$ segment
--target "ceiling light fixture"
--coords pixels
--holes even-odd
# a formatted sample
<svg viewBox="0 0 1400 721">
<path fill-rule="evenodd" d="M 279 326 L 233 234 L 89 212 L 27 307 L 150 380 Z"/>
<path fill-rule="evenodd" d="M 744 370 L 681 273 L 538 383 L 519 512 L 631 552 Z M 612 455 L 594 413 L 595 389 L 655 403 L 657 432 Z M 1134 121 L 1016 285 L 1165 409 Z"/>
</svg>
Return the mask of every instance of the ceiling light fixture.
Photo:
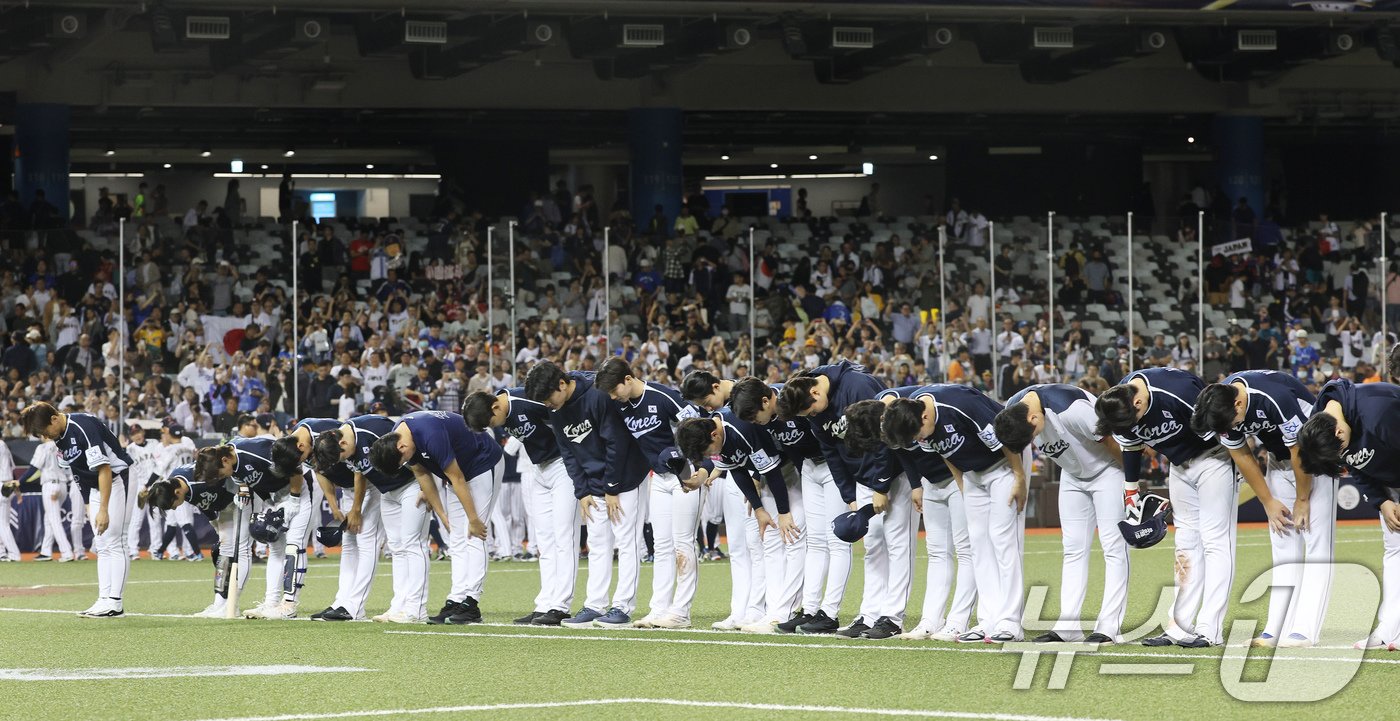
<svg viewBox="0 0 1400 721">
<path fill-rule="evenodd" d="M 728 161 L 730 158 L 730 156 L 726 154 L 725 155 L 721 155 L 720 158 L 723 161 Z"/>
<path fill-rule="evenodd" d="M 818 159 L 818 155 L 814 154 L 808 156 L 809 160 L 810 160 L 814 161 Z"/>
<path fill-rule="evenodd" d="M 365 167 L 367 170 L 371 170 L 375 168 L 376 167 L 372 164 L 366 164 Z"/>
<path fill-rule="evenodd" d="M 296 152 L 293 148 L 289 147 L 284 151 L 284 157 L 293 157 Z"/>
<path fill-rule="evenodd" d="M 1194 144 L 1195 140 L 1194 136 L 1188 136 L 1186 140 L 1190 144 Z"/>
<path fill-rule="evenodd" d="M 172 168 L 172 164 L 168 163 L 163 164 L 163 169 L 170 169 Z"/>
<path fill-rule="evenodd" d="M 200 157 L 208 158 L 212 155 L 212 151 L 207 146 L 202 149 L 200 153 Z"/>
<path fill-rule="evenodd" d="M 107 144 L 105 151 L 105 155 L 109 157 L 114 156 L 116 153 L 114 146 L 111 144 Z"/>
<path fill-rule="evenodd" d="M 933 154 L 929 156 L 929 160 L 934 161 L 938 160 L 939 156 L 935 154 Z"/>
<path fill-rule="evenodd" d="M 776 169 L 780 166 L 776 163 L 771 163 L 769 168 Z"/>
</svg>

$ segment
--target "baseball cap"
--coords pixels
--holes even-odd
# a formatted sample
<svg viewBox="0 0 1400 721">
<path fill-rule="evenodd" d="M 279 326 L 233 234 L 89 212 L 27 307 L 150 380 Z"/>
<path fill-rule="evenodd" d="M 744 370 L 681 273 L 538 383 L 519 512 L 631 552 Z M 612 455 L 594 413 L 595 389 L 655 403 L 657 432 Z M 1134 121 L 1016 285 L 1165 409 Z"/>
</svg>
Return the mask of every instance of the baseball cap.
<svg viewBox="0 0 1400 721">
<path fill-rule="evenodd" d="M 128 435 L 134 434 L 138 431 L 144 432 L 144 428 L 138 424 L 129 424 L 128 431 Z"/>
<path fill-rule="evenodd" d="M 269 428 L 279 427 L 275 415 L 271 413 L 263 413 L 258 415 L 255 417 L 255 421 L 260 427 Z"/>
<path fill-rule="evenodd" d="M 849 511 L 839 515 L 832 521 L 833 533 L 842 540 L 848 543 L 854 543 L 862 539 L 867 533 L 870 519 L 874 516 L 873 504 L 867 504 L 854 511 Z"/>
<path fill-rule="evenodd" d="M 1302 339 L 1307 337 L 1308 333 L 1303 329 L 1299 329 L 1294 332 L 1294 339 Z"/>
<path fill-rule="evenodd" d="M 388 409 L 386 404 L 381 401 L 375 401 L 369 405 L 369 413 L 373 414 L 381 412 L 387 412 Z"/>
</svg>

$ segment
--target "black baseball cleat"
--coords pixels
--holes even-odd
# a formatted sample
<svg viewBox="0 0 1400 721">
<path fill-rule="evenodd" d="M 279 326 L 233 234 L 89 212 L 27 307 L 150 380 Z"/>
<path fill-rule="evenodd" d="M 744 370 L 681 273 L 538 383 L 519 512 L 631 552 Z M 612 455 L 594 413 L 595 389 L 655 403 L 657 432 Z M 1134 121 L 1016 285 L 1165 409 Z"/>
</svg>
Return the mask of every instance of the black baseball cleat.
<svg viewBox="0 0 1400 721">
<path fill-rule="evenodd" d="M 871 627 L 859 619 L 844 629 L 836 630 L 836 635 L 848 638 L 861 638 L 866 631 L 870 630 Z"/>
<path fill-rule="evenodd" d="M 803 613 L 798 613 L 786 622 L 781 623 L 776 626 L 776 630 L 780 633 L 790 634 L 796 632 L 799 627 L 812 621 L 815 617 L 811 615 Z"/>
<path fill-rule="evenodd" d="M 839 629 L 839 621 L 830 617 L 823 611 L 819 611 L 806 623 L 801 625 L 796 629 L 798 633 L 805 634 L 828 634 L 833 633 Z"/>
<path fill-rule="evenodd" d="M 333 612 L 335 609 L 329 606 L 321 611 L 311 615 L 310 619 L 314 621 L 321 621 L 326 620 L 325 618 L 326 614 Z"/>
<path fill-rule="evenodd" d="M 1034 638 L 1033 643 L 1041 644 L 1046 643 L 1065 643 L 1064 639 L 1057 633 L 1053 631 L 1050 631 Z"/>
<path fill-rule="evenodd" d="M 877 640 L 882 640 L 894 637 L 902 633 L 902 629 L 894 619 L 890 617 L 881 617 L 876 622 L 873 627 L 863 633 L 862 638 Z"/>
<path fill-rule="evenodd" d="M 1176 645 L 1183 648 L 1207 648 L 1215 645 L 1202 635 L 1196 634 L 1193 638 L 1176 642 Z"/>
<path fill-rule="evenodd" d="M 462 608 L 462 604 L 452 600 L 448 600 L 437 614 L 428 618 L 427 623 L 431 625 L 441 625 L 447 622 L 448 618 L 460 612 Z"/>
<path fill-rule="evenodd" d="M 1175 645 L 1176 642 L 1164 633 L 1164 634 L 1158 636 L 1145 639 L 1141 642 L 1143 646 L 1156 647 L 1165 647 Z"/>
<path fill-rule="evenodd" d="M 477 600 L 468 596 L 465 601 L 459 604 L 457 613 L 450 616 L 446 620 L 447 624 L 458 625 L 462 625 L 482 622 L 482 617 Z"/>
<path fill-rule="evenodd" d="M 1094 632 L 1087 637 L 1084 642 L 1090 644 L 1112 645 L 1116 643 L 1114 639 L 1104 634 L 1098 632 Z"/>
<path fill-rule="evenodd" d="M 531 625 L 535 619 L 542 615 L 541 612 L 533 611 L 524 616 L 514 619 L 512 623 L 516 625 Z"/>
<path fill-rule="evenodd" d="M 355 620 L 345 607 L 336 607 L 327 609 L 321 613 L 322 617 L 320 620 L 334 622 Z"/>
<path fill-rule="evenodd" d="M 531 623 L 531 625 L 540 626 L 550 626 L 557 627 L 561 625 L 562 620 L 570 617 L 570 614 L 566 611 L 555 609 L 540 613 Z"/>
</svg>

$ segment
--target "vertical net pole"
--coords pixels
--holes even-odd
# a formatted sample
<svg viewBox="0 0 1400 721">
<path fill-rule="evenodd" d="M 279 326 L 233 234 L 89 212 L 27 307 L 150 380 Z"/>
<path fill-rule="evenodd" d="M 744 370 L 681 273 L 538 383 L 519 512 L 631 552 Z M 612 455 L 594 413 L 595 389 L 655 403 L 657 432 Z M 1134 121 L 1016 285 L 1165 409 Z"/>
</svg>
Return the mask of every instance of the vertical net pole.
<svg viewBox="0 0 1400 721">
<path fill-rule="evenodd" d="M 944 382 L 948 380 L 949 357 L 947 339 L 946 314 L 945 252 L 947 234 L 946 225 L 939 228 L 939 246 L 938 250 L 939 264 L 939 283 L 940 301 L 939 316 L 940 368 Z"/>
<path fill-rule="evenodd" d="M 291 356 L 293 385 L 292 406 L 292 414 L 293 418 L 299 418 L 299 374 L 300 370 L 299 357 L 300 346 L 299 331 L 299 285 L 298 281 L 299 269 L 299 220 L 293 220 L 291 226 L 292 270 L 292 297 L 290 313 L 292 318 L 292 352 Z"/>
<path fill-rule="evenodd" d="M 488 309 L 486 320 L 486 338 L 488 350 L 488 374 L 494 378 L 494 349 L 495 343 L 493 318 L 494 314 L 494 261 L 493 246 L 494 226 L 488 226 L 486 243 L 487 269 L 487 283 L 486 292 Z"/>
<path fill-rule="evenodd" d="M 119 234 L 118 238 L 119 248 L 119 258 L 117 271 L 118 277 L 118 304 L 116 320 L 116 324 L 119 330 L 118 345 L 119 362 L 118 371 L 119 386 L 118 399 L 118 415 L 117 419 L 119 432 L 125 420 L 126 416 L 125 400 L 126 392 L 124 371 L 125 367 L 126 328 L 124 315 L 125 305 L 125 228 L 126 218 L 119 218 Z"/>
<path fill-rule="evenodd" d="M 1197 349 L 1203 345 L 1204 327 L 1204 228 L 1204 211 L 1198 211 L 1198 303 L 1198 320 Z"/>
<path fill-rule="evenodd" d="M 992 335 L 991 361 L 992 375 L 992 382 L 989 389 L 993 397 L 1000 398 L 998 369 L 999 353 L 995 340 L 998 332 L 999 322 L 996 310 L 997 306 L 995 261 L 996 256 L 995 245 L 995 223 L 989 221 L 987 230 L 988 236 L 988 257 L 989 261 L 990 291 L 989 301 L 990 305 L 989 320 L 989 331 Z"/>
<path fill-rule="evenodd" d="M 755 291 L 756 283 L 756 256 L 754 227 L 749 228 L 749 290 L 750 294 L 749 305 L 749 367 L 751 375 L 756 367 L 756 327 L 755 323 L 756 303 Z"/>
<path fill-rule="evenodd" d="M 517 289 L 515 267 L 516 263 L 515 232 L 517 220 L 510 220 L 508 226 L 510 295 L 509 294 L 510 322 L 511 374 L 513 383 L 518 383 L 516 358 L 518 354 L 517 342 L 516 309 Z"/>
<path fill-rule="evenodd" d="M 1390 337 L 1388 327 L 1387 307 L 1388 295 L 1388 276 L 1389 272 L 1386 251 L 1388 231 L 1387 221 L 1388 213 L 1382 211 L 1380 218 L 1379 275 L 1381 318 L 1381 335 L 1386 352 L 1388 351 Z"/>
<path fill-rule="evenodd" d="M 610 356 L 612 336 L 610 325 L 610 307 L 611 303 L 610 288 L 610 266 L 607 252 L 610 245 L 610 227 L 604 227 L 604 250 L 602 262 L 602 267 L 605 285 L 604 304 L 603 334 L 605 342 L 605 356 Z"/>
<path fill-rule="evenodd" d="M 1130 352 L 1132 348 L 1132 341 L 1134 336 L 1135 312 L 1133 252 L 1133 229 L 1134 213 L 1130 210 L 1127 214 L 1127 309 L 1128 314 L 1127 329 L 1127 335 Z M 1128 352 L 1128 368 L 1129 372 L 1135 371 L 1133 354 Z"/>
<path fill-rule="evenodd" d="M 1057 374 L 1054 309 L 1055 298 L 1054 279 L 1054 223 L 1055 211 L 1049 211 L 1047 218 L 1047 256 L 1048 300 L 1048 326 L 1047 349 L 1052 377 Z"/>
</svg>

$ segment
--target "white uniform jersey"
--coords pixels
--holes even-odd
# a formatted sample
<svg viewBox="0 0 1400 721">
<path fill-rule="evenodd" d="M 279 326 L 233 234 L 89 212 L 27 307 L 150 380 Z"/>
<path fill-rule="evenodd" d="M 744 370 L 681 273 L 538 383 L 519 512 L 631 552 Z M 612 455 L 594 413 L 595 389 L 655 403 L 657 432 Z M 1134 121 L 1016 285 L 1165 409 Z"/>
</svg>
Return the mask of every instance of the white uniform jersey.
<svg viewBox="0 0 1400 721">
<path fill-rule="evenodd" d="M 37 447 L 31 459 L 31 467 L 39 469 L 41 485 L 46 487 L 53 486 L 61 486 L 66 488 L 73 480 L 71 472 L 58 464 L 57 445 L 52 441 L 47 441 Z"/>
<path fill-rule="evenodd" d="M 177 443 L 166 445 L 161 445 L 158 452 L 158 459 L 154 471 L 163 478 L 168 476 L 178 466 L 194 462 L 197 449 L 193 441 L 187 437 L 182 437 Z"/>
<path fill-rule="evenodd" d="M 1083 480 L 1095 478 L 1107 468 L 1114 465 L 1116 460 L 1101 443 L 1102 437 L 1094 431 L 1097 420 L 1093 396 L 1083 389 L 1063 384 L 1047 384 L 1029 387 L 1008 400 L 1008 405 L 1021 401 L 1027 392 L 1035 392 L 1040 402 L 1045 420 L 1044 427 L 1033 442 L 1041 453 L 1050 458 L 1068 475 Z"/>
<path fill-rule="evenodd" d="M 145 486 L 152 474 L 160 473 L 159 457 L 161 452 L 161 444 L 157 441 L 149 440 L 140 444 L 132 443 L 125 448 L 132 461 L 132 469 L 129 475 L 132 483 L 138 486 Z"/>
</svg>

